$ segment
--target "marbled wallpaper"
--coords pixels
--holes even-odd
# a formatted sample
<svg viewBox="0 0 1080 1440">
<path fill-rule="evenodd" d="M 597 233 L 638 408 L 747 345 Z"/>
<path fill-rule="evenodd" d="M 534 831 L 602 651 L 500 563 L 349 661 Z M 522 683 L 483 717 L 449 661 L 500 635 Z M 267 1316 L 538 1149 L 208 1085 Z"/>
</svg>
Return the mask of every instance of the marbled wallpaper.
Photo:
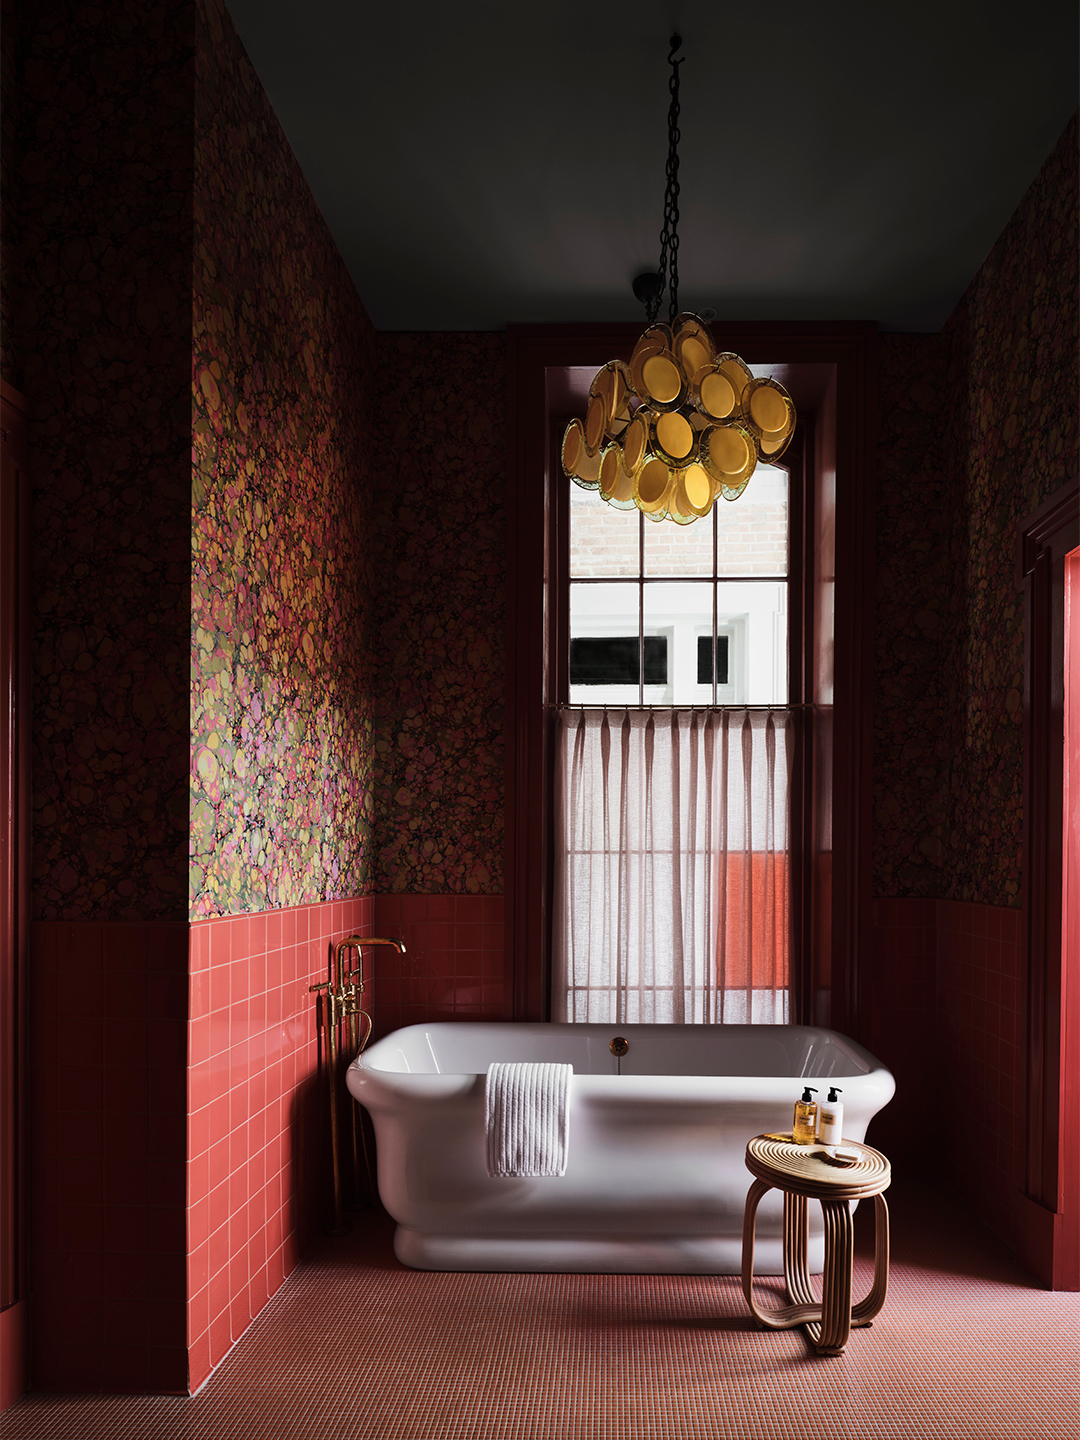
<svg viewBox="0 0 1080 1440">
<path fill-rule="evenodd" d="M 199 0 L 195 144 L 191 675 L 191 917 L 231 914 L 354 896 L 369 890 L 372 818 L 372 684 L 367 652 L 375 569 L 367 498 L 372 441 L 369 403 L 374 331 L 221 1 Z"/>
<path fill-rule="evenodd" d="M 499 334 L 378 335 L 376 534 L 378 561 L 379 620 L 371 638 L 379 685 L 375 721 L 375 817 L 379 842 L 372 887 L 376 893 L 502 893 L 505 528 L 505 337 Z"/>
<path fill-rule="evenodd" d="M 34 914 L 45 919 L 174 919 L 186 916 L 183 880 L 187 847 L 187 651 L 189 623 L 190 346 L 191 304 L 193 6 L 129 0 L 97 8 L 67 0 L 22 7 L 20 43 L 11 68 L 22 88 L 14 130 L 19 216 L 15 328 L 20 355 L 4 371 L 32 403 L 30 442 L 35 477 Z"/>
<path fill-rule="evenodd" d="M 964 484 L 961 523 L 953 544 L 963 608 L 955 633 L 956 712 L 961 728 L 952 779 L 954 814 L 953 860 L 948 898 L 1019 905 L 1022 824 L 1023 601 L 1016 582 L 1018 524 L 1061 486 L 1077 481 L 1080 287 L 1078 283 L 1078 190 L 1077 121 L 1075 116 L 946 327 L 958 404 L 954 423 Z"/>
<path fill-rule="evenodd" d="M 878 611 L 876 634 L 874 892 L 879 895 L 936 897 L 1015 906 L 1020 904 L 1022 824 L 1023 599 L 1016 580 L 1017 531 L 1022 519 L 1078 473 L 1077 123 L 1075 116 L 938 338 L 883 336 L 877 551 Z"/>
<path fill-rule="evenodd" d="M 18 78 L 24 66 L 21 16 L 15 0 L 0 0 L 0 173 L 4 177 L 0 189 L 0 375 L 7 383 L 20 388 L 22 377 L 16 332 L 19 277 L 19 234 L 21 227 L 18 210 L 19 127 L 21 90 Z"/>
<path fill-rule="evenodd" d="M 943 482 L 943 424 L 948 411 L 947 364 L 941 337 L 929 335 L 881 335 L 880 363 L 875 650 L 873 865 L 875 894 L 936 896 L 941 888 L 951 824 L 951 762 L 957 727 L 951 724 L 946 658 L 955 602 L 950 567 L 950 538 L 955 507 L 952 488 Z"/>
<path fill-rule="evenodd" d="M 47 0 L 20 12 L 20 30 L 4 61 L 22 87 L 18 110 L 5 112 L 5 160 L 17 159 L 15 312 L 4 374 L 30 398 L 35 469 L 35 915 L 45 919 L 173 919 L 188 916 L 189 831 L 192 916 L 224 914 L 352 896 L 368 889 L 372 827 L 370 678 L 363 659 L 373 561 L 365 513 L 367 424 L 373 330 L 220 0 L 93 7 Z"/>
</svg>

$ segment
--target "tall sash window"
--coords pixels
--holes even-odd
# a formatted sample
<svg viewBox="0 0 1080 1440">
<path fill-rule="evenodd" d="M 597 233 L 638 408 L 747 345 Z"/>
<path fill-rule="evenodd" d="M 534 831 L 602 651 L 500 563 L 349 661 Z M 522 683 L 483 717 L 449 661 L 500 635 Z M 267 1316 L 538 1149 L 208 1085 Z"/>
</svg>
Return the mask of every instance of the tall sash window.
<svg viewBox="0 0 1080 1440">
<path fill-rule="evenodd" d="M 788 701 L 788 473 L 762 465 L 737 504 L 719 503 L 708 519 L 689 527 L 650 523 L 636 513 L 616 511 L 570 485 L 567 673 L 557 721 L 552 1016 L 581 1022 L 782 1023 L 789 1019 L 790 783 L 794 735 Z"/>
<path fill-rule="evenodd" d="M 739 708 L 719 710 L 580 709 L 560 711 L 556 784 L 558 854 L 556 863 L 553 950 L 553 1018 L 576 1022 L 782 1023 L 788 1020 L 789 818 L 792 718 L 785 710 Z"/>
</svg>

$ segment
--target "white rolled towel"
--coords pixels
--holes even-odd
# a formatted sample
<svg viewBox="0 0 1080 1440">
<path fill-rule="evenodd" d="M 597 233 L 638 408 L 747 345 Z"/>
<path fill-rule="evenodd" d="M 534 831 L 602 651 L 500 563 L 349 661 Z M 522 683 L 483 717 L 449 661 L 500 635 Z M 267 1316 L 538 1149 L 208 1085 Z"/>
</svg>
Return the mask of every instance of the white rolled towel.
<svg viewBox="0 0 1080 1440">
<path fill-rule="evenodd" d="M 569 1123 L 569 1083 L 573 1068 L 571 1064 L 510 1062 L 491 1064 L 486 1075 L 486 1107 L 487 1170 L 491 1176 L 562 1176 L 566 1173 Z"/>
</svg>

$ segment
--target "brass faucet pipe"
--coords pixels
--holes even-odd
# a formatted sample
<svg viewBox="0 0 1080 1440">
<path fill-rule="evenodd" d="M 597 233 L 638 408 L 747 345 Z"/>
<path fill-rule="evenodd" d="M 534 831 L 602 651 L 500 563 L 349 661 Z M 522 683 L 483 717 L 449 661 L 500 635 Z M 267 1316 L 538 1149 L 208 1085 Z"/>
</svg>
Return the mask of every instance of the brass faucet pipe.
<svg viewBox="0 0 1080 1440">
<path fill-rule="evenodd" d="M 330 1141 L 333 1198 L 332 1234 L 345 1233 L 342 1173 L 340 1146 L 338 1097 L 340 1056 L 343 1042 L 352 1059 L 365 1047 L 373 1027 L 371 1016 L 361 1008 L 360 999 L 364 989 L 362 951 L 363 945 L 390 945 L 405 954 L 404 942 L 394 939 L 353 935 L 340 942 L 330 954 L 327 980 L 309 985 L 309 991 L 318 993 L 317 1006 L 326 1031 L 325 1066 L 329 1095 Z M 360 1147 L 363 1140 L 359 1127 L 358 1106 L 350 1106 L 350 1124 L 354 1190 L 360 1192 Z M 347 968 L 345 957 L 352 948 L 357 950 L 358 968 Z M 360 1016 L 369 1023 L 361 1041 Z"/>
<path fill-rule="evenodd" d="M 382 937 L 362 937 L 353 935 L 340 942 L 336 949 L 336 965 L 339 989 L 347 989 L 351 1002 L 348 1007 L 346 1025 L 350 1058 L 354 1058 L 366 1045 L 373 1028 L 371 1016 L 360 1007 L 359 997 L 364 992 L 362 945 L 391 945 L 401 953 L 405 953 L 404 941 Z M 361 1130 L 362 1121 L 358 1105 L 354 1103 L 349 1108 L 353 1190 L 358 1195 L 362 1192 L 361 1169 L 361 1148 L 367 1162 L 366 1141 Z M 356 949 L 358 964 L 355 970 L 345 968 L 344 957 L 350 949 Z M 361 1040 L 360 1029 L 360 1016 L 368 1021 L 366 1031 Z M 367 1167 L 370 1182 L 370 1163 Z"/>
</svg>

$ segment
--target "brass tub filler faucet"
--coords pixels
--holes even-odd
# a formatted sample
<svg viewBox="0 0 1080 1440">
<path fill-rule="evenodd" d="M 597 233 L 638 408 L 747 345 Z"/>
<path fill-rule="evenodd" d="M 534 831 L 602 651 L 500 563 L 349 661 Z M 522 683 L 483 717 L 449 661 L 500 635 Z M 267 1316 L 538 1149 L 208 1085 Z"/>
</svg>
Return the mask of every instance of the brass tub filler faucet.
<svg viewBox="0 0 1080 1440">
<path fill-rule="evenodd" d="M 348 1231 L 344 1215 L 341 1119 L 339 1105 L 339 1092 L 345 1097 L 348 1108 L 352 1191 L 358 1197 L 362 1195 L 360 1160 L 362 1152 L 369 1185 L 374 1185 L 359 1106 L 351 1101 L 344 1083 L 344 1070 L 367 1045 L 373 1026 L 371 1015 L 361 1005 L 364 988 L 362 964 L 364 946 L 393 946 L 403 955 L 406 948 L 402 940 L 351 935 L 332 949 L 328 965 L 328 979 L 309 985 L 309 992 L 316 993 L 320 1075 L 328 1100 L 333 1211 L 328 1233 L 336 1235 Z M 361 1020 L 367 1021 L 361 1035 Z"/>
</svg>

